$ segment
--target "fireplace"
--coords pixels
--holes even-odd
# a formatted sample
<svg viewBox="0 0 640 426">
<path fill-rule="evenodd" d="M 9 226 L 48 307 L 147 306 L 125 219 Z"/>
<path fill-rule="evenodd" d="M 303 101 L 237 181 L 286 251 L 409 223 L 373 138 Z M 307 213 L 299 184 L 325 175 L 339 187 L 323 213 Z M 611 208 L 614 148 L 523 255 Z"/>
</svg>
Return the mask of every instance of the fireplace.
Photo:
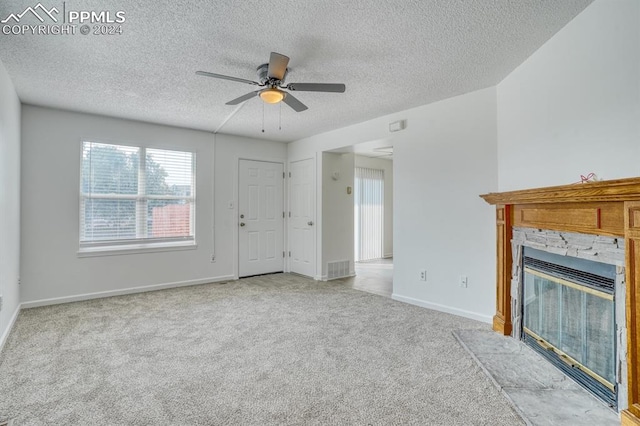
<svg viewBox="0 0 640 426">
<path fill-rule="evenodd" d="M 557 362 L 591 380 L 592 390 L 619 409 L 622 426 L 640 426 L 640 178 L 623 179 L 480 195 L 488 203 L 496 206 L 496 313 L 493 319 L 493 329 L 498 333 L 527 341 L 547 356 L 555 356 Z M 540 271 L 540 261 L 548 262 L 530 248 L 569 258 L 577 258 L 610 265 L 608 271 L 596 273 L 605 281 L 586 283 L 574 277 L 559 276 L 551 271 Z M 582 264 L 577 267 L 559 264 L 564 268 L 582 270 Z M 611 266 L 616 270 L 611 290 Z M 545 320 L 535 316 L 542 312 L 548 314 Z M 588 346 L 593 340 L 599 344 L 595 347 Z M 593 244 L 584 244 L 589 238 Z"/>
<path fill-rule="evenodd" d="M 616 266 L 608 264 L 554 254 L 524 246 L 522 253 L 521 301 L 522 305 L 522 340 L 577 382 L 613 408 L 617 408 L 617 387 L 618 378 L 616 372 L 617 357 L 616 353 L 615 296 Z"/>
<path fill-rule="evenodd" d="M 625 298 L 625 248 L 624 239 L 614 237 L 513 226 L 510 240 L 513 262 L 511 274 L 511 310 L 512 336 L 522 340 L 577 382 L 615 410 L 619 408 L 618 401 L 627 401 L 626 340 L 619 338 L 625 334 L 626 313 L 624 304 Z"/>
</svg>

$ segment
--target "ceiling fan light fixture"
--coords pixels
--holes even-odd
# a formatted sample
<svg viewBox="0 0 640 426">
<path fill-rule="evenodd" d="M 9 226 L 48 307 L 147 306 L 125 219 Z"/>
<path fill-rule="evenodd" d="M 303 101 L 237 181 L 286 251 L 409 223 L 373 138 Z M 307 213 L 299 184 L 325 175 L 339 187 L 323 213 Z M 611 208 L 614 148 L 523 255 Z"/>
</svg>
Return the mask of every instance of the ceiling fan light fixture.
<svg viewBox="0 0 640 426">
<path fill-rule="evenodd" d="M 260 97 L 265 103 L 274 104 L 281 102 L 285 98 L 285 93 L 279 90 L 274 88 L 269 88 L 271 89 L 266 89 L 260 92 L 259 95 Z"/>
</svg>

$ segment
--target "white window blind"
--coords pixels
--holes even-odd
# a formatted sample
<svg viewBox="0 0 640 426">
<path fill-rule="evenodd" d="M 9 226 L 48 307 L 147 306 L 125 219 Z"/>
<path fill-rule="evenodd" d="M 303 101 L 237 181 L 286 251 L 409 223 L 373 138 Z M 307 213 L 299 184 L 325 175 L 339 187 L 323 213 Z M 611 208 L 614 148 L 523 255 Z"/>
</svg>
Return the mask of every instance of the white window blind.
<svg viewBox="0 0 640 426">
<path fill-rule="evenodd" d="M 195 153 L 90 142 L 83 142 L 82 149 L 80 211 L 80 249 L 114 246 L 124 247 L 129 246 L 142 247 L 146 244 L 163 243 L 167 245 L 194 242 L 195 184 Z"/>
<path fill-rule="evenodd" d="M 384 205 L 384 170 L 356 167 L 355 172 L 354 192 L 355 226 L 355 261 L 383 258 L 383 227 Z"/>
</svg>

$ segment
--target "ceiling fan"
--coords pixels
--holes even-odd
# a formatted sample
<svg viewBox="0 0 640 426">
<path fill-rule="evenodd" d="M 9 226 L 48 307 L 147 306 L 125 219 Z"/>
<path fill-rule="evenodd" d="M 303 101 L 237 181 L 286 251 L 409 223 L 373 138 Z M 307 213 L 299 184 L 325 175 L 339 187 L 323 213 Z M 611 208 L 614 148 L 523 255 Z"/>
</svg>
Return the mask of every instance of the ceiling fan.
<svg viewBox="0 0 640 426">
<path fill-rule="evenodd" d="M 274 104 L 282 101 L 298 113 L 309 108 L 288 92 L 295 91 L 328 92 L 339 93 L 345 92 L 345 84 L 311 83 L 289 83 L 285 85 L 284 83 L 288 70 L 289 57 L 275 52 L 271 52 L 269 63 L 262 64 L 257 69 L 258 81 L 253 81 L 245 79 L 202 71 L 197 71 L 195 74 L 210 77 L 239 82 L 261 87 L 262 89 L 251 92 L 230 101 L 225 104 L 230 105 L 237 105 L 258 95 L 264 102 Z"/>
</svg>

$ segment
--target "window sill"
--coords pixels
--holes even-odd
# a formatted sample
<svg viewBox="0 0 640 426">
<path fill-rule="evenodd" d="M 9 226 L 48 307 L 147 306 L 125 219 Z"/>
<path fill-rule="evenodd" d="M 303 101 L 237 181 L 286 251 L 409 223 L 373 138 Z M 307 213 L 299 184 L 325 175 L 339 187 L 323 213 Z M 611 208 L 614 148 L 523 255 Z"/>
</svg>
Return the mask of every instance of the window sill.
<svg viewBox="0 0 640 426">
<path fill-rule="evenodd" d="M 120 255 L 137 254 L 174 251 L 191 250 L 197 249 L 197 245 L 195 241 L 176 243 L 177 242 L 165 243 L 151 243 L 124 245 L 91 247 L 81 248 L 77 253 L 78 258 L 91 257 L 111 256 Z"/>
</svg>

